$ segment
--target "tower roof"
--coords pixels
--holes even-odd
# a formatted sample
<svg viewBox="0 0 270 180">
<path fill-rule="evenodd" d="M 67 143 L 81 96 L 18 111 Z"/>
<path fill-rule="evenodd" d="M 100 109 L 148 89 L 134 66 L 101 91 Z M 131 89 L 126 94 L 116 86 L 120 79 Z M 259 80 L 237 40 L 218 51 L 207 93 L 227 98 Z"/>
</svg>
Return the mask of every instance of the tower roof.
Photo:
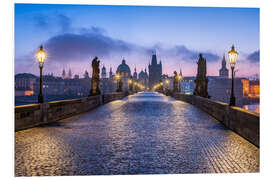
<svg viewBox="0 0 270 180">
<path fill-rule="evenodd" d="M 152 57 L 151 65 L 156 65 L 157 63 L 157 59 L 156 54 L 153 54 Z"/>
</svg>

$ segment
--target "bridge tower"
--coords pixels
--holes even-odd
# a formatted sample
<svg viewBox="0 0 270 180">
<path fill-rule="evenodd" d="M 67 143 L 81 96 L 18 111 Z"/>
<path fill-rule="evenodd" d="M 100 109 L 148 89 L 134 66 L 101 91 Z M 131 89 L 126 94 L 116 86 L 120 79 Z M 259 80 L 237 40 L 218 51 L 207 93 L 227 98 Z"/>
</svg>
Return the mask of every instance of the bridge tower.
<svg viewBox="0 0 270 180">
<path fill-rule="evenodd" d="M 160 78 L 161 80 L 162 74 L 162 66 L 161 59 L 159 65 L 157 62 L 157 57 L 155 52 L 152 56 L 152 60 L 150 65 L 149 63 L 148 69 L 149 67 L 149 88 L 152 89 L 155 84 L 159 83 Z"/>
</svg>

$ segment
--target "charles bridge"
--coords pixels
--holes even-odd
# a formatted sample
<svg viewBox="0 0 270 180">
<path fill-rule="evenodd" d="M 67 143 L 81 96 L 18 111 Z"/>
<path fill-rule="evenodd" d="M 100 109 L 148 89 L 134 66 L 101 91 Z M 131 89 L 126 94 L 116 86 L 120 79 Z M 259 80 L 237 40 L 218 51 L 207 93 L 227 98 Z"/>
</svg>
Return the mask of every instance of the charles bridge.
<svg viewBox="0 0 270 180">
<path fill-rule="evenodd" d="M 90 94 L 87 98 L 49 102 L 15 107 L 15 176 L 62 175 L 95 175 L 118 174 L 157 174 L 180 173 L 225 173 L 248 172 L 259 172 L 259 114 L 233 106 L 234 99 L 232 95 L 230 105 L 222 102 L 211 100 L 207 92 L 206 61 L 200 54 L 194 95 L 183 94 L 177 89 L 179 77 L 175 71 L 174 80 L 174 90 L 165 96 L 162 81 L 154 87 L 154 91 L 133 91 L 132 86 L 125 94 L 122 90 L 121 75 L 118 84 L 117 92 L 109 94 L 101 94 L 99 88 L 99 61 L 96 57 L 92 62 L 93 74 Z M 40 97 L 42 101 L 42 92 Z"/>
<path fill-rule="evenodd" d="M 229 107 L 227 104 L 200 97 L 175 93 L 174 98 L 155 92 L 141 92 L 128 96 L 122 93 L 115 93 L 102 96 L 98 95 L 82 99 L 69 100 L 39 104 L 20 106 L 15 107 L 15 124 L 16 128 L 15 139 L 15 176 L 52 175 L 80 175 L 113 174 L 149 174 L 172 173 L 222 173 L 245 172 L 259 172 L 259 114 L 234 107 Z"/>
</svg>

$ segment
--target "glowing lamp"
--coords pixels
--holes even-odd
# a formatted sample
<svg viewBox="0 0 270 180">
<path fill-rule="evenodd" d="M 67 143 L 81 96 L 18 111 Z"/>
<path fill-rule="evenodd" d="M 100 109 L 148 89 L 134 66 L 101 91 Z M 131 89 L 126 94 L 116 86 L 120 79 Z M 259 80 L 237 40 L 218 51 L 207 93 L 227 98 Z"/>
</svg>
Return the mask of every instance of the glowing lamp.
<svg viewBox="0 0 270 180">
<path fill-rule="evenodd" d="M 118 81 L 120 78 L 120 74 L 116 74 L 116 76 L 115 76 Z"/>
<path fill-rule="evenodd" d="M 228 51 L 229 60 L 231 67 L 235 67 L 236 61 L 237 61 L 238 53 L 239 52 L 235 51 L 235 49 L 234 44 L 229 52 Z"/>
<path fill-rule="evenodd" d="M 39 66 L 42 67 L 43 67 L 44 62 L 46 58 L 46 53 L 43 49 L 43 47 L 41 44 L 40 48 L 36 53 L 36 57 L 39 63 Z"/>
<path fill-rule="evenodd" d="M 233 44 L 231 49 L 228 53 L 230 63 L 231 67 L 232 78 L 231 91 L 230 103 L 228 104 L 231 106 L 235 106 L 236 102 L 235 104 L 234 88 L 234 70 L 238 54 L 239 53 L 235 51 L 234 45 Z"/>
</svg>

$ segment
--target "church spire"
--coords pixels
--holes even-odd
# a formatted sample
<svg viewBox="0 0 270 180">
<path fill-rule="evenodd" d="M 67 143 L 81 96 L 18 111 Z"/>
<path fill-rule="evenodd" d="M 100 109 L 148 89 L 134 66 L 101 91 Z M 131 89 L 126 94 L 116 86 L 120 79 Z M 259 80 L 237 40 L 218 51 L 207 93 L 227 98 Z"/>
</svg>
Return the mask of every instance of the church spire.
<svg viewBox="0 0 270 180">
<path fill-rule="evenodd" d="M 221 64 L 222 66 L 220 70 L 219 71 L 219 76 L 222 77 L 228 78 L 228 73 L 229 71 L 226 67 L 226 63 L 225 54 L 223 54 L 223 56 Z"/>
<path fill-rule="evenodd" d="M 223 68 L 226 68 L 226 65 L 225 54 L 223 54 L 222 65 Z"/>
<path fill-rule="evenodd" d="M 112 71 L 112 68 L 110 64 L 110 69 L 109 76 L 111 79 L 113 75 Z"/>
<path fill-rule="evenodd" d="M 104 64 L 103 64 L 101 76 L 103 79 L 106 78 L 106 69 Z"/>
<path fill-rule="evenodd" d="M 63 67 L 62 75 L 62 79 L 65 79 L 66 77 L 66 73 L 64 68 Z"/>
<path fill-rule="evenodd" d="M 137 80 L 137 75 L 136 68 L 136 64 L 135 66 L 133 75 L 133 79 Z"/>
<path fill-rule="evenodd" d="M 72 79 L 72 73 L 70 68 L 69 67 L 68 78 L 71 79 Z"/>
</svg>

